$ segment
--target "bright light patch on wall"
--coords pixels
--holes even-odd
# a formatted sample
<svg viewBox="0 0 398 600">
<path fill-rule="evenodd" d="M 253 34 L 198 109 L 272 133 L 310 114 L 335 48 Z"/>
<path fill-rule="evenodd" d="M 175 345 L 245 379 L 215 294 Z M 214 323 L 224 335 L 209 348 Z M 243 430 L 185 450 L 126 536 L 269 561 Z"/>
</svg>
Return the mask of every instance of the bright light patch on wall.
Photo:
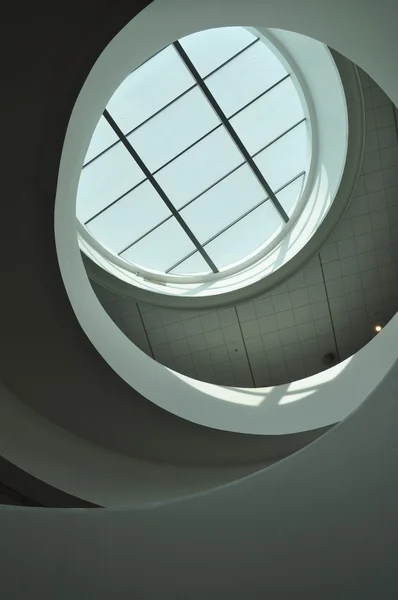
<svg viewBox="0 0 398 600">
<path fill-rule="evenodd" d="M 279 405 L 283 405 L 290 404 L 303 399 L 307 398 L 315 393 L 315 389 L 310 389 L 310 390 L 303 392 L 291 394 L 287 394 L 282 397 L 278 403 Z"/>
<path fill-rule="evenodd" d="M 352 357 L 350 357 L 338 364 L 326 370 L 301 380 L 294 382 L 290 384 L 288 389 L 289 393 L 307 389 L 313 389 L 320 385 L 330 382 L 337 378 L 346 368 L 351 361 Z"/>
</svg>

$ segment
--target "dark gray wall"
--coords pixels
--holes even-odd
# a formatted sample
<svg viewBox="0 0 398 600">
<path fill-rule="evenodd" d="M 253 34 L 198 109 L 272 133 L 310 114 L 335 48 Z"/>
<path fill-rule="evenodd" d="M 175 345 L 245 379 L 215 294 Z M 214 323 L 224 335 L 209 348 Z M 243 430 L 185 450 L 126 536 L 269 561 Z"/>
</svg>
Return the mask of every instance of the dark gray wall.
<svg viewBox="0 0 398 600">
<path fill-rule="evenodd" d="M 5 504 L 27 506 L 35 506 L 65 508 L 88 508 L 97 506 L 89 503 L 79 498 L 74 497 L 56 488 L 51 486 L 36 478 L 0 456 L 0 504 Z"/>
<path fill-rule="evenodd" d="M 102 600 L 108 598 L 165 598 L 169 599 L 244 598 L 256 599 L 266 597 L 281 599 L 303 598 L 328 600 L 343 599 L 394 599 L 398 593 L 396 562 L 398 550 L 398 523 L 396 517 L 396 505 L 398 493 L 396 438 L 396 421 L 390 417 L 396 413 L 396 391 L 398 377 L 395 373 L 358 412 L 308 448 L 264 472 L 215 492 L 184 501 L 137 511 L 78 510 L 61 512 L 50 509 L 1 509 L 2 590 L 5 598 L 22 598 L 33 591 L 43 599 L 58 598 L 68 600 L 73 597 Z"/>
</svg>

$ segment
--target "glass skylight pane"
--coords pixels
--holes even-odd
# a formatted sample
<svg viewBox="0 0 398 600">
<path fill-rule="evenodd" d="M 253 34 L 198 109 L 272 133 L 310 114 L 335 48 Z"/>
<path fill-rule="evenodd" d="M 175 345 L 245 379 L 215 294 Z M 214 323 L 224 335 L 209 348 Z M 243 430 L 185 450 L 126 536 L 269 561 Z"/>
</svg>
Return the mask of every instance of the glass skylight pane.
<svg viewBox="0 0 398 600">
<path fill-rule="evenodd" d="M 105 119 L 101 117 L 89 145 L 78 188 L 76 214 L 91 235 L 106 249 L 132 264 L 135 271 L 147 270 L 165 274 L 193 277 L 200 287 L 208 275 L 217 280 L 232 266 L 242 269 L 247 260 L 268 247 L 272 239 L 284 230 L 285 222 L 252 171 L 172 43 L 129 75 L 110 100 L 107 109 L 132 146 L 222 274 L 214 274 L 205 260 Z M 197 33 L 179 41 L 253 159 L 289 217 L 301 206 L 301 198 L 311 151 L 310 130 L 299 94 L 288 71 L 269 47 L 244 27 L 224 27 Z"/>
<path fill-rule="evenodd" d="M 215 127 L 221 122 L 199 88 L 195 88 L 145 124 L 129 136 L 128 139 L 152 173 Z"/>
<path fill-rule="evenodd" d="M 175 275 L 201 275 L 211 273 L 211 270 L 205 261 L 197 251 L 194 255 L 187 259 L 169 273 Z"/>
<path fill-rule="evenodd" d="M 202 77 L 204 77 L 214 70 L 251 43 L 256 39 L 254 35 L 242 27 L 223 27 L 199 32 L 182 39 L 180 42 L 185 51 Z"/>
<path fill-rule="evenodd" d="M 181 211 L 182 216 L 197 238 L 202 243 L 209 239 L 264 199 L 268 196 L 248 166 L 244 165 L 237 170 Z"/>
<path fill-rule="evenodd" d="M 146 181 L 140 185 L 88 224 L 89 231 L 105 246 L 117 254 L 122 251 L 125 247 L 136 240 L 172 214 L 150 183 Z"/>
<path fill-rule="evenodd" d="M 308 158 L 308 150 L 307 145 L 308 135 L 306 122 L 305 121 L 279 140 L 267 148 L 255 157 L 255 161 L 271 188 L 275 191 L 281 187 L 291 179 L 307 168 Z"/>
<path fill-rule="evenodd" d="M 163 272 L 195 249 L 195 247 L 176 220 L 172 218 L 145 237 L 120 256 L 123 258 L 136 265 L 153 270 Z"/>
<path fill-rule="evenodd" d="M 195 82 L 178 55 L 171 45 L 163 50 L 138 68 L 121 84 L 107 105 L 107 109 L 123 132 L 127 133 L 151 116 L 194 84 Z"/>
<path fill-rule="evenodd" d="M 264 43 L 260 41 L 249 48 L 206 80 L 206 84 L 228 117 L 287 75 L 287 71 L 277 57 Z"/>
<path fill-rule="evenodd" d="M 277 194 L 277 198 L 290 218 L 297 204 L 298 199 L 300 198 L 303 186 L 304 180 L 305 175 L 303 175 L 297 179 L 287 186 Z"/>
<path fill-rule="evenodd" d="M 210 186 L 234 168 L 243 162 L 243 157 L 224 128 L 220 128 L 214 132 L 156 174 L 155 177 L 176 208 L 180 209 L 183 205 Z"/>
<path fill-rule="evenodd" d="M 117 144 L 83 169 L 81 175 L 78 188 L 77 201 L 77 216 L 83 223 L 128 191 L 134 186 L 144 179 L 144 175 L 134 160 L 122 144 Z"/>
<path fill-rule="evenodd" d="M 118 138 L 113 130 L 103 116 L 101 117 L 91 139 L 89 147 L 85 158 L 84 163 L 86 163 L 106 149 L 119 139 Z"/>
<path fill-rule="evenodd" d="M 244 110 L 231 120 L 231 124 L 248 150 L 250 154 L 253 154 L 274 140 L 295 124 L 304 118 L 304 114 L 302 106 L 292 80 L 289 78 L 282 82 Z"/>
<path fill-rule="evenodd" d="M 270 199 L 263 204 L 233 226 L 214 240 L 205 246 L 206 251 L 220 270 L 244 259 L 260 248 L 264 244 L 283 226 L 283 221 Z"/>
</svg>

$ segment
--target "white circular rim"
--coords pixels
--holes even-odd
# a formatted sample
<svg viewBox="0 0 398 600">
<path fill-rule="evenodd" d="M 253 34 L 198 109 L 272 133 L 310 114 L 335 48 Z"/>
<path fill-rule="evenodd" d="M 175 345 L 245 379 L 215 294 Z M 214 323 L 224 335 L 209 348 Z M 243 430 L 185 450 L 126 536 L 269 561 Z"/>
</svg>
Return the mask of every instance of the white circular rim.
<svg viewBox="0 0 398 600">
<path fill-rule="evenodd" d="M 225 1 L 203 5 L 193 13 L 190 1 L 180 6 L 178 24 L 171 17 L 171 0 L 167 3 L 158 1 L 152 4 L 125 27 L 108 46 L 95 65 L 82 89 L 73 111 L 66 135 L 60 166 L 55 207 L 55 238 L 60 269 L 72 307 L 84 331 L 102 356 L 120 377 L 145 397 L 170 412 L 188 420 L 217 429 L 254 434 L 284 434 L 320 428 L 340 421 L 357 407 L 373 388 L 374 372 L 362 374 L 362 356 L 357 355 L 332 369 L 301 381 L 272 388 L 228 388 L 197 381 L 181 375 L 155 362 L 140 350 L 122 333 L 105 312 L 92 290 L 80 253 L 76 235 L 75 206 L 76 192 L 85 153 L 93 130 L 109 94 L 123 77 L 123 57 L 135 55 L 138 63 L 142 60 L 142 53 L 147 54 L 148 30 L 152 31 L 154 38 L 164 45 L 171 39 L 181 37 L 193 23 L 206 29 L 214 24 L 216 6 L 219 20 L 225 19 Z M 351 91 L 358 127 L 363 126 L 363 111 L 359 110 L 361 98 L 359 86 Z M 262 11 L 253 0 L 248 0 L 244 9 L 255 20 Z M 229 22 L 239 24 L 241 17 L 239 7 L 231 0 Z M 358 170 L 363 150 L 363 138 L 349 141 L 356 151 Z M 361 389 L 347 397 L 342 391 L 347 383 L 355 380 Z M 344 174 L 354 187 L 358 172 L 346 167 Z M 357 77 L 355 67 L 347 65 L 348 73 Z M 360 351 L 359 355 L 369 354 L 371 344 Z M 340 211 L 346 206 L 346 197 L 340 200 Z M 377 338 L 389 335 L 387 327 Z M 338 376 L 332 385 L 323 385 Z M 380 368 L 385 372 L 387 362 Z"/>
<path fill-rule="evenodd" d="M 254 285 L 266 284 L 266 280 L 277 272 L 286 271 L 291 259 L 300 253 L 323 223 L 331 208 L 342 178 L 347 152 L 348 128 L 347 110 L 343 86 L 338 71 L 329 51 L 323 44 L 290 32 L 256 27 L 255 31 L 287 67 L 301 99 L 306 116 L 310 142 L 309 169 L 306 173 L 301 197 L 288 224 L 256 253 L 243 262 L 222 272 L 221 276 L 181 277 L 158 274 L 154 280 L 154 273 L 133 266 L 104 248 L 81 224 L 77 225 L 80 248 L 91 261 L 122 282 L 131 286 L 131 293 L 134 297 L 136 291 L 142 301 L 142 292 L 147 292 L 145 302 L 170 305 L 170 299 L 176 300 L 179 306 L 191 304 L 194 299 L 196 303 L 213 301 L 229 303 L 239 290 L 246 296 Z M 327 185 L 323 182 L 322 199 L 317 174 L 322 166 L 327 175 Z M 286 250 L 286 239 L 295 241 Z M 319 86 L 320 74 L 327 85 Z M 312 60 L 311 72 L 307 69 L 310 55 Z M 309 223 L 308 218 L 311 207 L 313 212 Z M 315 211 L 323 204 L 314 220 Z M 156 50 L 153 46 L 150 55 Z"/>
</svg>

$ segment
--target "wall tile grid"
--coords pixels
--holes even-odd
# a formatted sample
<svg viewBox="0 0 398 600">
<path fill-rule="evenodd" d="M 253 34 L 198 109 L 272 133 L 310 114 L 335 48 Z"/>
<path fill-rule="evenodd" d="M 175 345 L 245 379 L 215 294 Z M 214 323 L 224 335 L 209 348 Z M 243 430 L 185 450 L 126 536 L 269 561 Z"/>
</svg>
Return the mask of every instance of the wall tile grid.
<svg viewBox="0 0 398 600">
<path fill-rule="evenodd" d="M 282 285 L 261 297 L 235 307 L 214 311 L 186 311 L 159 309 L 121 298 L 97 285 L 93 286 L 106 311 L 125 334 L 142 350 L 163 364 L 189 376 L 223 385 L 252 386 L 274 385 L 302 378 L 326 368 L 322 361 L 324 354 L 332 352 L 341 361 L 358 350 L 374 336 L 373 326 L 377 323 L 386 324 L 396 311 L 398 303 L 398 157 L 397 114 L 390 100 L 368 76 L 361 72 L 366 112 L 366 144 L 361 174 L 347 213 L 324 248 L 299 272 Z"/>
</svg>

